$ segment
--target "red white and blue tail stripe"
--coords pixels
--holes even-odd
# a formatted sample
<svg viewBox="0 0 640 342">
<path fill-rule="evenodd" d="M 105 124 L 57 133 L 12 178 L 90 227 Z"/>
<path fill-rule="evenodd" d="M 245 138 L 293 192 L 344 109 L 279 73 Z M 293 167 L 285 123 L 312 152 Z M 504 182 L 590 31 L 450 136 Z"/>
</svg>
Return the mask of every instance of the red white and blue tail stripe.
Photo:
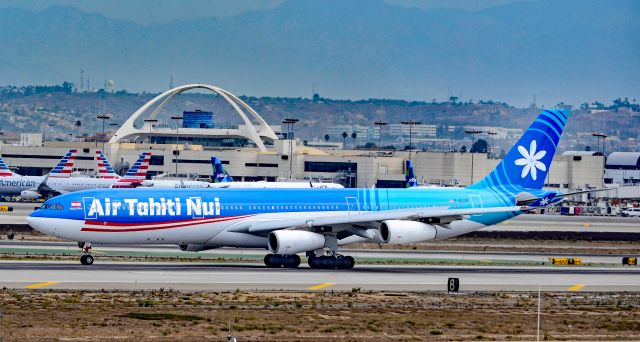
<svg viewBox="0 0 640 342">
<path fill-rule="evenodd" d="M 49 177 L 56 178 L 69 178 L 71 175 L 76 158 L 77 154 L 77 149 L 70 149 L 64 156 L 54 168 L 49 172 Z"/>
<path fill-rule="evenodd" d="M 143 152 L 139 157 L 133 165 L 127 172 L 123 177 L 118 180 L 118 183 L 140 183 L 146 179 L 146 177 L 150 161 L 151 153 L 149 152 Z"/>
<path fill-rule="evenodd" d="M 14 173 L 10 171 L 10 170 L 2 158 L 0 156 L 0 177 L 9 177 L 14 175 Z"/>
<path fill-rule="evenodd" d="M 96 152 L 96 159 L 98 167 L 98 177 L 105 179 L 116 179 L 121 178 L 114 170 L 105 156 L 102 151 L 98 150 Z"/>
</svg>

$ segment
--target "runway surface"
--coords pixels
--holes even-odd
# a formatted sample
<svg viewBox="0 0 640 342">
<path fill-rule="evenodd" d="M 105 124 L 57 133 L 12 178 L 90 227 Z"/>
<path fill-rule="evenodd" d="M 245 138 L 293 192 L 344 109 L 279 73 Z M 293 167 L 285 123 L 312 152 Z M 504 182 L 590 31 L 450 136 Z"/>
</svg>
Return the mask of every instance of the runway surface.
<svg viewBox="0 0 640 342">
<path fill-rule="evenodd" d="M 453 262 L 457 263 L 474 262 L 482 262 L 504 264 L 533 264 L 549 263 L 549 257 L 579 257 L 586 264 L 620 265 L 624 254 L 607 254 L 563 253 L 561 248 L 557 251 L 545 253 L 517 252 L 471 252 L 449 251 L 399 250 L 355 249 L 343 248 L 339 250 L 343 254 L 352 256 L 360 261 L 433 262 Z M 265 250 L 255 249 L 223 248 L 202 251 L 197 253 L 180 251 L 175 245 L 134 245 L 102 246 L 96 245 L 92 250 L 98 260 L 101 256 L 166 257 L 198 258 L 207 259 L 226 258 L 259 261 L 269 252 Z M 63 255 L 79 255 L 79 249 L 76 243 L 66 242 L 3 240 L 0 243 L 0 253 Z"/>
<path fill-rule="evenodd" d="M 75 262 L 12 262 L 0 262 L 0 286 L 11 288 L 39 288 L 87 290 L 116 289 L 124 290 L 170 288 L 180 290 L 230 291 L 238 289 L 243 290 L 349 290 L 353 289 L 395 291 L 417 291 L 430 290 L 445 291 L 448 278 L 453 277 L 460 278 L 460 291 L 536 291 L 539 285 L 543 291 L 640 291 L 640 272 L 638 268 L 535 267 L 423 266 L 372 266 L 358 265 L 352 270 L 316 270 L 305 267 L 294 269 L 269 269 L 259 265 L 227 265 L 182 263 L 127 263 L 97 262 L 91 266 L 83 266 Z"/>
</svg>

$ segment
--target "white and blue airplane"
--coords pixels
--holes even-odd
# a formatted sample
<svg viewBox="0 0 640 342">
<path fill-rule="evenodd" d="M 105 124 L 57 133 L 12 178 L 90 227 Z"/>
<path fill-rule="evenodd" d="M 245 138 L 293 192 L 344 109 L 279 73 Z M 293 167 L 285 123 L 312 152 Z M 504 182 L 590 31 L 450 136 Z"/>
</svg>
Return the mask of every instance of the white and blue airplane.
<svg viewBox="0 0 640 342">
<path fill-rule="evenodd" d="M 372 241 L 383 243 L 405 244 L 450 238 L 502 222 L 529 210 L 561 202 L 567 194 L 542 188 L 569 113 L 562 110 L 544 110 L 494 170 L 482 180 L 465 188 L 364 189 L 97 189 L 62 195 L 48 200 L 28 217 L 29 225 L 46 234 L 77 242 L 132 244 L 175 244 L 188 251 L 197 251 L 225 246 L 263 248 L 272 252 L 263 259 L 268 267 L 297 267 L 300 263 L 299 253 L 307 252 L 311 268 L 351 269 L 355 263 L 353 257 L 338 255 L 338 247 L 352 243 Z M 86 250 L 80 259 L 83 264 L 93 264 L 93 257 Z"/>
</svg>

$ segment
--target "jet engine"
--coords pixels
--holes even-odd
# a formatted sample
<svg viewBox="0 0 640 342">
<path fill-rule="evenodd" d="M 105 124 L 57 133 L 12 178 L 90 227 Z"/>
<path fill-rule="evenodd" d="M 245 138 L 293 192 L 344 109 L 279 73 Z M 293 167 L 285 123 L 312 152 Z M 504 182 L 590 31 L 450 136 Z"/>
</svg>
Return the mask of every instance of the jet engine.
<svg viewBox="0 0 640 342">
<path fill-rule="evenodd" d="M 215 246 L 199 244 L 181 244 L 177 246 L 179 246 L 180 250 L 184 251 L 195 252 L 219 248 L 219 246 Z"/>
<path fill-rule="evenodd" d="M 404 244 L 421 242 L 435 239 L 437 231 L 433 225 L 415 221 L 397 220 L 386 220 L 381 223 L 380 228 L 380 235 L 383 242 L 387 243 Z"/>
<path fill-rule="evenodd" d="M 36 200 L 41 198 L 42 196 L 41 194 L 35 191 L 29 190 L 25 190 L 21 191 L 20 195 L 23 200 Z"/>
<path fill-rule="evenodd" d="M 314 250 L 322 248 L 325 246 L 325 239 L 324 235 L 307 231 L 295 230 L 279 230 L 270 233 L 268 239 L 268 247 L 271 253 L 276 254 L 292 254 Z"/>
</svg>

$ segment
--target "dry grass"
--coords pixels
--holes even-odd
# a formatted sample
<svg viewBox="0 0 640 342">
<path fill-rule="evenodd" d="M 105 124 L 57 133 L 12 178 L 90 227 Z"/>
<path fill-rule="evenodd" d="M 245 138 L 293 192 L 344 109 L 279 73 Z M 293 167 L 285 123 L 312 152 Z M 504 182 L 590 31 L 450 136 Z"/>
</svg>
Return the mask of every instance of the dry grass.
<svg viewBox="0 0 640 342">
<path fill-rule="evenodd" d="M 109 291 L 1 290 L 2 330 L 6 341 L 77 340 L 189 341 L 194 340 L 226 340 L 228 322 L 239 341 L 307 341 L 330 340 L 361 341 L 400 340 L 535 340 L 536 312 L 536 296 L 530 293 L 467 293 L 454 295 L 432 292 L 416 293 L 362 292 L 356 289 L 350 292 L 230 292 L 124 291 Z M 608 294 L 565 294 L 548 293 L 543 296 L 542 332 L 545 339 L 594 340 L 613 340 L 636 339 L 640 334 L 640 293 Z"/>
</svg>

